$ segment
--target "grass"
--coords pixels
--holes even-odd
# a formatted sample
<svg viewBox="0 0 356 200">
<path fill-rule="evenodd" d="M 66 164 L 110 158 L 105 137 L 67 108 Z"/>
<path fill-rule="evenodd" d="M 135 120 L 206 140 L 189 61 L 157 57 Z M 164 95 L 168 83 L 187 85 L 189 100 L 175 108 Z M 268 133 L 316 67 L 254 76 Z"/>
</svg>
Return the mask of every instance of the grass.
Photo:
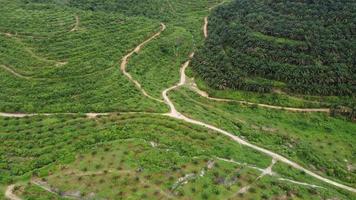
<svg viewBox="0 0 356 200">
<path fill-rule="evenodd" d="M 347 169 L 348 164 L 356 162 L 353 154 L 355 147 L 351 142 L 355 136 L 356 128 L 355 124 L 341 119 L 330 117 L 325 114 L 311 113 L 294 113 L 283 111 L 265 109 L 261 109 L 254 106 L 246 106 L 235 103 L 213 102 L 197 95 L 186 88 L 170 93 L 171 98 L 176 102 L 177 109 L 181 111 L 186 115 L 203 121 L 232 132 L 242 137 L 251 142 L 286 156 L 303 164 L 308 168 L 313 168 L 319 173 L 342 181 L 350 185 L 355 185 L 354 179 L 355 173 Z"/>
<path fill-rule="evenodd" d="M 58 166 L 62 166 L 75 161 L 67 168 L 74 170 L 89 171 L 115 169 L 120 166 L 124 169 L 131 170 L 133 174 L 141 167 L 151 175 L 167 170 L 172 170 L 184 164 L 193 165 L 186 162 L 194 162 L 194 157 L 212 157 L 217 156 L 231 158 L 244 162 L 253 163 L 261 168 L 268 165 L 269 159 L 265 156 L 243 147 L 216 133 L 197 127 L 155 115 L 137 115 L 123 114 L 100 118 L 95 120 L 82 117 L 67 116 L 39 117 L 21 119 L 1 118 L 1 138 L 4 142 L 1 148 L 1 170 L 4 172 L 1 177 L 1 182 L 6 183 L 18 180 L 26 180 L 32 175 L 44 177 L 48 176 L 53 177 Z M 59 171 L 59 180 L 53 179 L 53 183 L 60 184 L 60 180 L 68 178 L 70 183 L 75 180 L 73 175 L 65 176 L 66 172 Z M 111 195 L 110 186 L 103 184 L 95 184 L 91 186 L 100 191 L 102 187 L 107 189 L 102 194 Z M 28 192 L 22 195 L 36 196 L 39 192 L 30 187 Z M 99 177 L 94 178 L 98 181 L 112 179 L 111 177 Z M 153 149 L 150 145 L 151 140 L 159 146 Z M 115 182 L 116 186 L 122 186 L 123 182 Z M 145 190 L 138 190 L 139 195 L 143 194 Z M 75 156 L 78 152 L 82 152 L 79 156 Z M 187 170 L 194 169 L 187 166 Z M 158 176 L 165 177 L 163 173 Z M 172 187 L 167 182 L 167 187 Z M 129 179 L 129 183 L 135 180 Z M 92 164 L 88 165 L 89 159 Z M 225 143 L 222 148 L 221 143 Z"/>
<path fill-rule="evenodd" d="M 102 198 L 116 198 L 114 197 L 141 199 L 166 198 L 172 196 L 187 196 L 184 198 L 193 198 L 204 191 L 204 184 L 213 187 L 209 176 L 215 173 L 226 174 L 223 169 L 233 172 L 235 168 L 228 164 L 223 165 L 219 168 L 210 170 L 205 168 L 210 159 L 196 158 L 189 158 L 163 148 L 153 149 L 148 142 L 126 141 L 120 142 L 109 145 L 116 149 L 110 150 L 109 154 L 105 152 L 105 148 L 112 148 L 107 145 L 97 151 L 82 156 L 71 165 L 62 167 L 63 170 L 48 177 L 47 178 L 49 183 L 58 187 L 63 191 L 73 190 L 77 189 L 81 191 L 85 194 L 95 191 L 97 197 Z M 192 184 L 186 184 L 180 185 L 176 183 L 180 177 L 183 177 L 188 174 L 196 174 Z M 250 170 L 242 169 L 240 174 L 246 174 L 247 177 L 252 176 L 257 176 L 257 172 Z M 188 194 L 191 185 L 195 186 L 196 193 Z M 206 170 L 207 175 L 200 178 L 199 174 L 202 170 Z M 86 174 L 83 170 L 87 170 L 87 174 L 96 174 L 95 176 L 91 175 L 80 176 L 80 172 Z M 225 197 L 217 194 L 215 198 Z M 223 194 L 226 192 L 221 188 Z M 105 171 L 101 175 L 100 171 Z M 129 153 L 126 149 L 130 149 Z M 226 165 L 230 167 L 226 169 Z"/>
<path fill-rule="evenodd" d="M 195 80 L 199 88 L 203 90 L 208 92 L 211 97 L 223 98 L 228 99 L 239 100 L 243 100 L 255 103 L 269 104 L 274 105 L 290 107 L 307 108 L 317 108 L 327 106 L 321 102 L 315 101 L 310 100 L 310 101 L 303 99 L 303 97 L 299 97 L 291 96 L 287 94 L 267 93 L 259 93 L 240 90 L 229 90 L 231 89 L 223 90 L 219 90 L 213 89 L 206 85 L 200 78 L 196 78 Z"/>
</svg>

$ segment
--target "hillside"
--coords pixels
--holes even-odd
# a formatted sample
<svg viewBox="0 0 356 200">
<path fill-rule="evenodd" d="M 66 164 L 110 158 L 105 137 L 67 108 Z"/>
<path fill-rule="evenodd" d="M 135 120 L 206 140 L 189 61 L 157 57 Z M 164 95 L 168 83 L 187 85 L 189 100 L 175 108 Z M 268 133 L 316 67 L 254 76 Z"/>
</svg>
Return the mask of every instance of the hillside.
<svg viewBox="0 0 356 200">
<path fill-rule="evenodd" d="M 285 88 L 274 88 L 279 94 L 241 92 L 233 89 L 217 90 L 207 84 L 195 71 L 197 60 L 201 59 L 203 50 L 211 41 L 216 14 L 231 7 L 230 1 L 210 0 L 0 0 L 0 53 L 0 199 L 16 200 L 119 199 L 241 199 L 245 200 L 286 199 L 355 199 L 356 191 L 355 123 L 335 114 L 329 106 L 333 102 L 344 106 L 353 96 L 291 96 Z M 218 41 L 222 35 L 214 35 Z"/>
<path fill-rule="evenodd" d="M 355 34 L 355 21 L 356 5 L 354 1 L 339 0 L 327 1 L 314 0 L 310 1 L 298 0 L 278 1 L 260 0 L 237 0 L 219 7 L 209 17 L 209 35 L 203 47 L 199 49 L 193 61 L 193 70 L 211 87 L 217 89 L 226 89 L 243 90 L 264 93 L 279 91 L 295 94 L 326 96 L 354 96 L 356 92 L 355 81 L 356 77 L 355 64 L 356 41 Z"/>
</svg>

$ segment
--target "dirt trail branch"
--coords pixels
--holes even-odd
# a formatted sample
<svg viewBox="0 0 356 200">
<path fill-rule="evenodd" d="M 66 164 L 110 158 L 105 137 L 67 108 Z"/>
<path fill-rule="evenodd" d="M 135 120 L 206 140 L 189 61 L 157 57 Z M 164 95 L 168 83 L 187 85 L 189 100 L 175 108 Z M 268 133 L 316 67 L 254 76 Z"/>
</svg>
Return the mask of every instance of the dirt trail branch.
<svg viewBox="0 0 356 200">
<path fill-rule="evenodd" d="M 76 15 L 75 17 L 76 23 L 75 21 L 74 27 L 69 31 L 72 32 L 76 31 L 80 28 L 79 27 L 80 20 L 78 15 Z"/>
</svg>

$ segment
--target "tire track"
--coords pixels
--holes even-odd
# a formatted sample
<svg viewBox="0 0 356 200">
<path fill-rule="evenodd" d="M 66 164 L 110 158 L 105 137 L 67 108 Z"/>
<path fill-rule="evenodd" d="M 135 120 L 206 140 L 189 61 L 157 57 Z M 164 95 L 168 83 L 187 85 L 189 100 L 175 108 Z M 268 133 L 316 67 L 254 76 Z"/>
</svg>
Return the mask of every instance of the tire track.
<svg viewBox="0 0 356 200">
<path fill-rule="evenodd" d="M 80 19 L 78 15 L 76 15 L 75 17 L 76 23 L 75 21 L 74 27 L 68 32 L 73 32 L 78 30 L 79 29 Z"/>
</svg>

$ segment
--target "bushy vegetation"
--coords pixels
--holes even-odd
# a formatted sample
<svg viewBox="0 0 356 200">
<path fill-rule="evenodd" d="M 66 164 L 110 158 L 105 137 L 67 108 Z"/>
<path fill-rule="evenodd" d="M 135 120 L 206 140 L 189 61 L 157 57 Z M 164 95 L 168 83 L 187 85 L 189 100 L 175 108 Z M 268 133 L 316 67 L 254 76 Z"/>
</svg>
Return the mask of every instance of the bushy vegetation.
<svg viewBox="0 0 356 200">
<path fill-rule="evenodd" d="M 326 96 L 330 95 L 343 96 L 351 96 L 356 94 L 356 88 L 353 81 L 356 77 L 354 54 L 356 50 L 355 43 L 355 19 L 354 15 L 356 6 L 354 1 L 343 0 L 323 1 L 316 0 L 308 1 L 301 0 L 276 1 L 264 0 L 260 1 L 254 0 L 236 0 L 215 9 L 209 19 L 209 36 L 205 44 L 197 53 L 193 62 L 194 71 L 213 88 L 222 89 L 228 88 L 245 90 L 263 93 L 268 92 L 278 88 L 291 93 Z"/>
</svg>

